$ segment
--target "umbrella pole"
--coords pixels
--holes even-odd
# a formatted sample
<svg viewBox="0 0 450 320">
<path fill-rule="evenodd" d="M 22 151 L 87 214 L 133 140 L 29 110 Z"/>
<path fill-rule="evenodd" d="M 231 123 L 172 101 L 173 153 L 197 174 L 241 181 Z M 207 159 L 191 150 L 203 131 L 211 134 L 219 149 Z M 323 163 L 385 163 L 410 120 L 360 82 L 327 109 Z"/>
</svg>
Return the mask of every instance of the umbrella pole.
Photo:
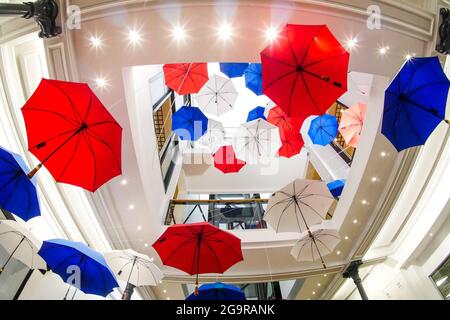
<svg viewBox="0 0 450 320">
<path fill-rule="evenodd" d="M 15 253 L 18 249 L 25 239 L 25 237 L 24 235 L 19 243 L 8 258 L 4 265 L 1 267 L 0 268 L 0 276 L 4 270 L 14 255 Z"/>
<path fill-rule="evenodd" d="M 135 265 L 136 263 L 137 257 L 134 257 L 133 264 L 130 273 L 128 277 L 127 284 L 126 288 L 122 296 L 122 300 L 131 300 L 131 297 L 133 293 L 135 286 L 130 283 L 131 276 Z"/>
<path fill-rule="evenodd" d="M 64 297 L 63 296 L 63 300 L 67 300 L 67 297 L 71 287 L 70 286 L 69 284 L 68 287 L 68 288 Z"/>
<path fill-rule="evenodd" d="M 200 254 L 200 250 L 202 237 L 201 232 L 198 236 L 198 243 L 197 260 L 197 267 L 196 282 L 194 291 L 194 295 L 197 296 L 199 295 L 199 270 Z"/>
<path fill-rule="evenodd" d="M 308 228 L 308 231 L 309 235 L 313 242 L 316 248 L 324 269 L 327 269 L 327 267 L 321 254 L 317 244 L 313 235 L 309 228 L 310 227 L 306 227 Z"/>
<path fill-rule="evenodd" d="M 74 300 L 76 293 L 77 295 L 78 289 L 75 289 L 74 293 L 71 300 Z"/>
</svg>

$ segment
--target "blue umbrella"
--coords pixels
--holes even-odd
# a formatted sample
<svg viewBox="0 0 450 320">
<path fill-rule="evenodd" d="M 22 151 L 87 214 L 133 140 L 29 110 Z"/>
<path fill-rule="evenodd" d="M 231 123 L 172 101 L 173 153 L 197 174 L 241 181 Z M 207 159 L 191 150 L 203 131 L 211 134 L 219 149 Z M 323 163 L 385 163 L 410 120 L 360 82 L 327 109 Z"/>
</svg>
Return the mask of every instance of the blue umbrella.
<svg viewBox="0 0 450 320">
<path fill-rule="evenodd" d="M 219 282 L 215 283 L 207 284 L 200 286 L 198 295 L 192 294 L 185 299 L 188 300 L 232 300 L 236 301 L 241 300 L 246 300 L 244 292 L 239 288 L 235 286 L 229 285 Z"/>
<path fill-rule="evenodd" d="M 246 69 L 249 65 L 249 63 L 220 63 L 220 68 L 221 72 L 228 76 L 230 78 L 240 77 L 244 75 L 245 68 Z"/>
<path fill-rule="evenodd" d="M 328 114 L 326 114 L 312 120 L 308 133 L 309 136 L 314 144 L 322 145 L 323 146 L 327 145 L 333 141 L 337 137 L 339 124 L 338 123 L 336 117 Z"/>
<path fill-rule="evenodd" d="M 332 182 L 327 184 L 327 186 L 333 196 L 334 197 L 336 198 L 340 196 L 345 186 L 345 180 L 336 180 Z"/>
<path fill-rule="evenodd" d="M 38 200 L 34 179 L 30 180 L 26 174 L 30 171 L 23 160 L 19 155 L 9 152 L 0 147 L 0 207 L 8 211 L 13 213 L 25 221 L 40 215 L 39 201 Z"/>
<path fill-rule="evenodd" d="M 386 91 L 382 129 L 382 133 L 386 136 L 399 152 L 400 151 L 414 146 L 423 145 L 434 130 L 442 121 L 448 122 L 445 118 L 445 112 L 450 82 L 443 71 L 440 63 L 438 57 L 429 57 L 425 58 L 413 58 L 405 63 Z"/>
<path fill-rule="evenodd" d="M 76 284 L 77 288 L 87 294 L 92 294 L 106 297 L 115 288 L 119 286 L 112 271 L 111 271 L 102 255 L 82 243 L 59 239 L 44 241 L 42 246 L 38 253 L 46 262 L 52 271 L 60 276 L 66 283 L 70 277 L 70 280 L 76 279 L 76 268 L 79 268 L 79 272 L 80 282 Z M 65 298 L 67 297 L 67 292 Z"/>
<path fill-rule="evenodd" d="M 258 63 L 251 63 L 248 67 L 244 72 L 245 78 L 246 87 L 252 91 L 258 96 L 263 94 L 262 87 L 262 65 Z"/>
<path fill-rule="evenodd" d="M 250 111 L 248 115 L 247 122 L 254 121 L 252 120 L 262 119 L 267 120 L 264 114 L 266 108 L 259 106 L 254 109 Z"/>
<path fill-rule="evenodd" d="M 208 119 L 202 112 L 198 107 L 182 106 L 172 117 L 172 130 L 179 136 L 181 140 L 196 141 L 206 133 L 208 126 Z"/>
</svg>

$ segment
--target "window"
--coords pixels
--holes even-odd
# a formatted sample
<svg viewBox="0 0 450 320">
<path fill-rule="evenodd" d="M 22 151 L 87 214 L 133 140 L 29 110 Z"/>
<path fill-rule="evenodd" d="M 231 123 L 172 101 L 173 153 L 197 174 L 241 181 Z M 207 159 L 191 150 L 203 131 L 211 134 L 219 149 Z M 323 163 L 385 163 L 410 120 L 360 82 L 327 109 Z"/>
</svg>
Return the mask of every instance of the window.
<svg viewBox="0 0 450 320">
<path fill-rule="evenodd" d="M 449 277 L 450 273 L 450 256 L 448 256 L 446 260 L 436 269 L 430 277 L 445 300 L 450 300 L 450 281 Z"/>
</svg>

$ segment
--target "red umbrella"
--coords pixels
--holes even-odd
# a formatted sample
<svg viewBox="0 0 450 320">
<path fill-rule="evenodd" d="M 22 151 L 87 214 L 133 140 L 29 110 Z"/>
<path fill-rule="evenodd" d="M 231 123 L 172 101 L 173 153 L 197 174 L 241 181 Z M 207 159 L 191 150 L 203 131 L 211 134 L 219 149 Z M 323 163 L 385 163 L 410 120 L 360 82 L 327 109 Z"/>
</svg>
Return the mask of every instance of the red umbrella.
<svg viewBox="0 0 450 320">
<path fill-rule="evenodd" d="M 270 110 L 267 120 L 270 123 L 278 127 L 282 131 L 295 131 L 299 132 L 303 123 L 303 119 L 298 117 L 290 117 L 284 112 L 282 108 L 276 106 Z"/>
<path fill-rule="evenodd" d="M 261 52 L 263 87 L 263 92 L 290 116 L 306 118 L 314 114 L 324 114 L 329 107 L 343 94 L 347 91 L 347 78 L 349 59 L 349 53 L 341 45 L 325 25 L 296 25 L 288 24 L 282 31 L 278 40 L 274 42 Z"/>
<path fill-rule="evenodd" d="M 27 132 L 29 150 L 42 162 L 28 175 L 31 179 L 44 164 L 57 181 L 78 186 L 93 192 L 105 183 L 114 177 L 121 174 L 121 148 L 122 128 L 115 120 L 92 91 L 87 84 L 43 79 L 35 92 L 22 108 Z"/>
<path fill-rule="evenodd" d="M 280 136 L 282 143 L 282 147 L 279 149 L 278 153 L 280 157 L 290 158 L 300 153 L 301 150 L 304 144 L 304 142 L 299 132 L 289 131 L 280 131 Z"/>
<path fill-rule="evenodd" d="M 165 64 L 163 67 L 166 85 L 172 89 L 176 92 L 181 95 L 191 94 L 194 93 L 198 93 L 199 91 L 209 79 L 207 67 L 207 63 L 181 63 L 177 64 Z"/>
<path fill-rule="evenodd" d="M 198 275 L 208 273 L 218 273 L 222 274 L 232 266 L 243 260 L 241 245 L 241 240 L 230 233 L 222 230 L 206 222 L 199 223 L 176 225 L 170 226 L 158 240 L 153 244 L 153 248 L 157 251 L 164 265 L 167 265 L 181 270 L 191 275 L 197 275 L 196 282 L 196 293 L 198 288 Z"/>
<path fill-rule="evenodd" d="M 226 174 L 239 172 L 246 164 L 246 162 L 236 158 L 234 150 L 231 145 L 227 145 L 222 147 L 213 155 L 215 167 L 220 170 Z"/>
</svg>

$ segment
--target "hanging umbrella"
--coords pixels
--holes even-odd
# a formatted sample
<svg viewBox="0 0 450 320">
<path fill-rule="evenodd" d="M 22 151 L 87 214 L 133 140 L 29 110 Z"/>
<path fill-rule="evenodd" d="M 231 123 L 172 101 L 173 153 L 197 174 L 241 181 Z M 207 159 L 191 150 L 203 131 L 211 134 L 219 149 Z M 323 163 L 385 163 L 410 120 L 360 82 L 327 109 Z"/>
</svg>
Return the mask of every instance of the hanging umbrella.
<svg viewBox="0 0 450 320">
<path fill-rule="evenodd" d="M 344 49 L 325 25 L 296 25 L 288 24 L 282 31 L 279 38 L 263 50 L 261 54 L 264 93 L 286 112 L 290 116 L 305 118 L 314 114 L 323 115 L 335 101 L 347 91 L 347 78 L 349 59 L 349 53 Z"/>
<path fill-rule="evenodd" d="M 109 266 L 119 280 L 126 281 L 128 288 L 129 283 L 135 287 L 150 286 L 158 286 L 163 277 L 163 273 L 161 271 L 148 256 L 138 253 L 129 249 L 127 250 L 116 250 L 105 253 L 105 258 Z"/>
<path fill-rule="evenodd" d="M 8 220 L 0 220 L 0 245 L 5 249 L 9 256 L 5 263 L 0 268 L 0 276 L 11 260 L 13 258 L 20 261 L 31 269 L 35 269 L 46 270 L 47 268 L 45 263 L 37 253 L 42 243 L 33 235 L 29 229 L 14 221 Z"/>
<path fill-rule="evenodd" d="M 280 136 L 282 143 L 282 145 L 278 152 L 279 156 L 281 157 L 290 158 L 300 153 L 303 147 L 304 143 L 302 138 L 299 132 L 288 131 L 284 132 L 280 130 Z"/>
<path fill-rule="evenodd" d="M 334 200 L 325 183 L 315 180 L 310 180 L 298 179 L 288 185 L 276 193 L 270 198 L 264 219 L 277 233 L 282 232 L 302 232 L 309 229 L 310 225 L 320 224 L 326 219 L 326 215 Z"/>
<path fill-rule="evenodd" d="M 234 150 L 231 145 L 227 145 L 220 148 L 213 156 L 214 162 L 214 166 L 221 171 L 226 174 L 239 172 L 247 163 L 236 158 Z"/>
<path fill-rule="evenodd" d="M 227 301 L 235 301 L 246 300 L 245 294 L 239 287 L 222 283 L 217 281 L 216 283 L 206 284 L 200 286 L 198 295 L 192 294 L 185 299 L 188 300 L 204 300 Z"/>
<path fill-rule="evenodd" d="M 337 137 L 339 124 L 338 123 L 336 117 L 328 114 L 318 117 L 311 121 L 310 127 L 308 133 L 308 134 L 311 139 L 312 143 L 318 145 L 325 146 L 332 142 Z"/>
<path fill-rule="evenodd" d="M 158 240 L 153 244 L 153 248 L 157 251 L 164 265 L 174 267 L 191 275 L 196 275 L 196 288 L 195 293 L 198 294 L 198 274 L 217 273 L 222 274 L 232 266 L 243 260 L 241 248 L 241 240 L 230 233 L 222 230 L 206 222 L 198 223 L 178 225 L 171 225 Z"/>
<path fill-rule="evenodd" d="M 208 118 L 197 107 L 183 106 L 177 112 L 172 115 L 172 130 L 178 135 L 181 140 L 196 141 L 200 138 L 206 133 L 208 126 Z"/>
<path fill-rule="evenodd" d="M 333 252 L 340 241 L 340 236 L 338 232 L 334 230 L 328 229 L 321 229 L 305 236 L 295 244 L 291 251 L 291 255 L 298 261 L 313 261 L 320 260 L 324 268 L 326 267 L 323 257 Z"/>
<path fill-rule="evenodd" d="M 249 89 L 258 96 L 263 95 L 262 82 L 262 68 L 261 64 L 257 63 L 251 63 L 244 72 L 245 80 L 246 87 Z"/>
<path fill-rule="evenodd" d="M 339 127 L 339 131 L 343 137 L 347 145 L 351 146 L 356 148 L 358 144 L 366 113 L 367 106 L 363 103 L 359 103 L 349 108 L 343 112 Z"/>
<path fill-rule="evenodd" d="M 247 122 L 253 121 L 254 120 L 261 119 L 266 120 L 266 118 L 264 114 L 266 108 L 259 106 L 250 111 L 247 118 Z"/>
<path fill-rule="evenodd" d="M 122 129 L 95 95 L 87 84 L 43 79 L 35 92 L 22 108 L 27 132 L 29 150 L 40 160 L 40 164 L 29 174 L 30 179 L 44 165 L 58 182 L 66 183 L 81 187 L 89 191 L 94 192 L 105 183 L 111 179 L 121 174 L 121 163 Z"/>
<path fill-rule="evenodd" d="M 267 121 L 272 124 L 276 126 L 280 129 L 280 133 L 281 132 L 291 131 L 299 133 L 303 123 L 303 118 L 294 117 L 290 117 L 284 112 L 282 108 L 277 106 L 271 109 L 270 109 Z"/>
<path fill-rule="evenodd" d="M 442 69 L 438 57 L 429 57 L 425 58 L 413 58 L 405 63 L 386 91 L 382 128 L 382 132 L 390 141 L 398 151 L 419 145 L 423 145 L 434 130 L 442 121 L 449 123 L 445 118 L 447 100 L 450 82 Z"/>
<path fill-rule="evenodd" d="M 211 114 L 215 116 L 220 116 L 223 114 L 232 110 L 236 101 L 238 94 L 234 85 L 231 79 L 219 76 L 220 75 L 213 75 L 210 79 L 195 97 L 196 101 L 203 112 Z"/>
<path fill-rule="evenodd" d="M 258 119 L 241 125 L 240 128 L 236 131 L 234 139 L 234 149 L 238 158 L 250 163 L 256 163 L 265 158 L 270 158 L 275 156 L 281 146 L 281 141 L 279 132 L 277 127 L 262 119 Z"/>
<path fill-rule="evenodd" d="M 79 283 L 68 283 L 87 294 L 92 294 L 105 297 L 111 293 L 113 289 L 119 286 L 113 273 L 108 266 L 104 258 L 101 254 L 82 243 L 59 239 L 44 241 L 38 253 L 47 263 L 52 271 L 60 276 L 66 282 L 74 279 L 79 276 Z M 75 268 L 79 268 L 79 273 L 74 272 Z M 67 291 L 64 298 L 65 300 L 69 291 Z"/>
<path fill-rule="evenodd" d="M 345 180 L 335 180 L 335 181 L 328 183 L 327 186 L 333 196 L 334 197 L 336 198 L 340 196 L 345 186 Z"/>
<path fill-rule="evenodd" d="M 208 69 L 206 63 L 178 63 L 176 64 L 165 64 L 163 68 L 165 80 L 166 85 L 180 95 L 184 95 L 196 93 L 200 90 L 209 79 L 208 74 Z"/>
<path fill-rule="evenodd" d="M 0 147 L 0 207 L 14 214 L 24 220 L 27 221 L 35 217 L 40 216 L 40 212 L 39 203 L 36 190 L 35 179 L 30 180 L 27 175 L 29 170 L 22 158 L 18 155 L 7 151 Z"/>
<path fill-rule="evenodd" d="M 244 75 L 244 71 L 246 70 L 249 65 L 249 63 L 220 63 L 220 71 L 230 78 L 240 77 Z"/>
<path fill-rule="evenodd" d="M 202 146 L 207 147 L 210 152 L 213 153 L 218 150 L 218 148 L 224 144 L 225 138 L 226 133 L 222 123 L 208 118 L 208 127 L 206 132 L 198 141 Z"/>
</svg>

